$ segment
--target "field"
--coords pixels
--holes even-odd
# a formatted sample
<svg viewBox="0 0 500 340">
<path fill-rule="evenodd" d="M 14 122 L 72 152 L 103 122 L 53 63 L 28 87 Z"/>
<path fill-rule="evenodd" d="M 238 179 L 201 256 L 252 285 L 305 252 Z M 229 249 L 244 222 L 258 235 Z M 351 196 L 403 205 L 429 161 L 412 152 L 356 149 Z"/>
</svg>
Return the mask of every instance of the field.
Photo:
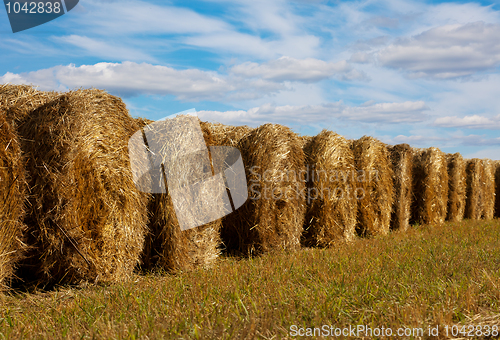
<svg viewBox="0 0 500 340">
<path fill-rule="evenodd" d="M 0 338 L 99 339 L 103 338 L 142 339 L 180 338 L 185 339 L 271 339 L 292 338 L 300 331 L 306 332 L 308 328 L 330 325 L 340 328 L 359 325 L 396 330 L 401 327 L 422 328 L 426 339 L 429 328 L 439 327 L 441 338 L 446 338 L 445 326 L 461 325 L 486 326 L 500 325 L 500 220 L 464 221 L 435 226 L 413 226 L 405 233 L 393 232 L 386 236 L 356 240 L 352 243 L 328 249 L 306 248 L 290 253 L 269 253 L 253 258 L 222 257 L 212 269 L 198 269 L 192 272 L 176 274 L 137 274 L 134 280 L 123 284 L 75 286 L 62 286 L 50 291 L 15 291 L 1 297 Z M 419 334 L 405 338 L 421 338 Z"/>
</svg>

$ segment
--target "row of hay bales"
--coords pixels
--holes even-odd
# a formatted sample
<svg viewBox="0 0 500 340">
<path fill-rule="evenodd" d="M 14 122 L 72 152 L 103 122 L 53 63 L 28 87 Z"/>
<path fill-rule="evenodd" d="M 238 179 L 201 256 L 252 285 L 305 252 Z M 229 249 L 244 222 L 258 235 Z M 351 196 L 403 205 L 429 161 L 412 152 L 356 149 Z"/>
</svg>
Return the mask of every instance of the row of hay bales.
<svg viewBox="0 0 500 340">
<path fill-rule="evenodd" d="M 169 194 L 146 194 L 136 188 L 130 166 L 128 140 L 137 130 L 146 133 L 151 121 L 131 118 L 122 100 L 99 90 L 79 90 L 66 93 L 42 92 L 27 86 L 2 85 L 0 91 L 0 282 L 5 288 L 13 277 L 47 283 L 110 282 L 126 280 L 135 268 L 179 271 L 212 264 L 224 249 L 231 253 L 258 254 L 276 249 L 295 250 L 303 245 L 327 247 L 359 237 L 383 235 L 392 230 L 404 231 L 413 223 L 441 223 L 446 220 L 460 221 L 464 218 L 488 219 L 500 214 L 500 163 L 487 160 L 464 160 L 460 154 L 446 155 L 437 148 L 415 149 L 405 144 L 390 147 L 372 137 L 350 140 L 326 129 L 314 137 L 299 137 L 287 127 L 269 123 L 255 129 L 200 122 L 207 146 L 235 146 L 241 151 L 247 178 L 249 199 L 242 207 L 224 218 L 193 229 L 182 231 Z"/>
</svg>

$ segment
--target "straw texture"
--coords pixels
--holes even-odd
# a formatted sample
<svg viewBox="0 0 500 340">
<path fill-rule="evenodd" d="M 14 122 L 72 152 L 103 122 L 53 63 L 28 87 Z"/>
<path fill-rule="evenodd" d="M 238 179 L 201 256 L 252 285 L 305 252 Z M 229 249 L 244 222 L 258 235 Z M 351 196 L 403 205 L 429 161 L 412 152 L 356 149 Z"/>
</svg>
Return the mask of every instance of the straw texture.
<svg viewBox="0 0 500 340">
<path fill-rule="evenodd" d="M 354 196 L 358 201 L 358 206 L 357 231 L 359 235 L 364 236 L 386 235 L 390 230 L 391 215 L 394 199 L 393 170 L 392 171 L 391 160 L 386 145 L 372 137 L 365 136 L 352 142 L 351 146 L 355 159 L 357 171 L 356 179 L 357 181 L 357 186 L 354 190 Z"/>
<path fill-rule="evenodd" d="M 412 187 L 413 150 L 407 143 L 388 147 L 388 149 L 392 163 L 395 198 L 391 218 L 391 228 L 395 230 L 406 231 L 409 227 L 409 223 L 411 215 Z"/>
<path fill-rule="evenodd" d="M 207 267 L 213 265 L 220 254 L 221 243 L 220 234 L 222 223 L 220 219 L 191 229 L 181 230 L 170 191 L 175 187 L 185 187 L 196 182 L 209 180 L 212 176 L 210 169 L 200 169 L 204 162 L 210 167 L 209 159 L 200 154 L 198 161 L 185 163 L 175 168 L 175 173 L 169 176 L 167 188 L 163 183 L 164 177 L 160 178 L 160 186 L 166 189 L 167 193 L 156 193 L 152 195 L 148 205 L 148 209 L 151 215 L 149 225 L 149 233 L 146 239 L 142 260 L 142 269 L 161 269 L 169 272 L 188 271 L 198 267 Z M 142 119 L 137 120 L 150 144 L 161 145 L 161 150 L 152 150 L 159 158 L 154 161 L 159 164 L 169 164 L 176 159 L 182 159 L 183 155 L 191 152 L 190 147 L 203 140 L 206 145 L 214 145 L 209 129 L 203 129 L 204 134 L 199 134 L 199 120 L 195 117 L 179 116 L 165 122 L 160 128 L 154 126 L 153 121 Z M 218 186 L 211 182 L 211 188 L 213 195 L 205 197 L 190 197 L 194 200 L 203 199 L 218 203 L 217 207 L 221 208 L 224 204 L 222 196 L 226 189 L 225 185 L 222 181 Z M 201 209 L 196 211 L 198 216 L 217 218 L 216 213 L 219 209 Z"/>
<path fill-rule="evenodd" d="M 495 186 L 496 190 L 495 201 L 495 217 L 500 218 L 500 161 L 496 161 L 495 164 Z"/>
<path fill-rule="evenodd" d="M 231 126 L 218 123 L 202 122 L 200 124 L 203 131 L 205 135 L 210 135 L 211 137 L 209 142 L 213 144 L 210 145 L 223 146 L 229 146 L 236 147 L 238 143 L 242 138 L 253 130 L 253 129 L 246 125 L 242 126 Z"/>
<path fill-rule="evenodd" d="M 0 106 L 0 292 L 7 289 L 14 274 L 15 267 L 22 257 L 26 247 L 23 241 L 25 229 L 23 222 L 26 193 L 25 170 L 18 138 L 17 134 L 7 121 L 5 112 Z"/>
<path fill-rule="evenodd" d="M 483 186 L 482 182 L 484 177 L 484 168 L 482 160 L 475 158 L 466 161 L 467 189 L 467 193 L 465 213 L 465 218 L 476 220 L 482 219 L 483 211 L 484 199 Z"/>
<path fill-rule="evenodd" d="M 306 182 L 298 177 L 306 172 L 305 159 L 299 138 L 289 128 L 274 124 L 266 124 L 253 130 L 238 142 L 237 148 L 241 151 L 245 168 L 249 191 L 249 198 L 243 206 L 225 218 L 223 222 L 223 241 L 230 252 L 237 252 L 245 254 L 256 254 L 276 249 L 294 250 L 300 248 L 300 242 L 306 210 L 306 199 L 304 193 Z"/>
<path fill-rule="evenodd" d="M 466 195 L 466 180 L 465 161 L 460 153 L 456 153 L 452 154 L 447 154 L 446 156 L 448 164 L 449 186 L 447 220 L 450 221 L 459 222 L 463 220 L 465 211 Z"/>
<path fill-rule="evenodd" d="M 482 186 L 483 196 L 483 201 L 482 218 L 489 220 L 494 218 L 495 206 L 495 165 L 493 161 L 489 159 L 482 159 L 484 169 L 483 174 Z"/>
<path fill-rule="evenodd" d="M 412 207 L 412 220 L 417 223 L 424 224 L 440 224 L 444 222 L 447 215 L 448 199 L 448 166 L 445 154 L 437 148 L 433 147 L 425 149 L 415 149 L 414 154 L 414 186 L 414 199 Z"/>
<path fill-rule="evenodd" d="M 32 86 L 24 85 L 16 85 L 4 84 L 0 86 L 0 107 L 4 107 L 6 115 L 6 119 L 15 127 L 15 121 L 23 117 L 28 115 L 37 108 L 47 103 L 55 98 L 59 95 L 57 92 L 49 92 L 39 91 Z"/>
<path fill-rule="evenodd" d="M 354 240 L 357 214 L 357 203 L 352 195 L 352 191 L 356 184 L 356 175 L 354 158 L 349 141 L 334 132 L 323 130 L 320 134 L 308 140 L 304 147 L 309 174 L 307 185 L 308 210 L 306 216 L 304 243 L 308 246 L 328 247 L 339 241 L 349 241 Z"/>
<path fill-rule="evenodd" d="M 76 283 L 84 281 L 99 282 L 120 281 L 128 278 L 138 262 L 143 245 L 147 219 L 147 196 L 136 189 L 132 178 L 127 143 L 130 136 L 139 128 L 129 114 L 121 100 L 103 91 L 93 89 L 73 91 L 59 96 L 27 115 L 21 112 L 15 117 L 22 140 L 22 148 L 27 158 L 27 169 L 30 175 L 29 185 L 31 193 L 27 222 L 29 233 L 28 243 L 31 247 L 30 256 L 23 263 L 23 274 L 36 274 L 36 278 L 45 282 L 62 283 Z"/>
</svg>

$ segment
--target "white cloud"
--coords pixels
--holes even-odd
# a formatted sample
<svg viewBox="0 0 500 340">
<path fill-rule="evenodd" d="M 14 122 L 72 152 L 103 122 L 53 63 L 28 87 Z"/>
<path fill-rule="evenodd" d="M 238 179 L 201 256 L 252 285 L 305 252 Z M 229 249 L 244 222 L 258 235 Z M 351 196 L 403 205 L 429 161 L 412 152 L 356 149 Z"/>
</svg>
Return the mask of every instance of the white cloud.
<svg viewBox="0 0 500 340">
<path fill-rule="evenodd" d="M 395 144 L 406 143 L 412 146 L 428 147 L 438 142 L 442 142 L 447 140 L 446 138 L 426 135 L 412 135 L 408 136 L 404 135 L 398 135 L 391 139 L 388 143 Z"/>
<path fill-rule="evenodd" d="M 355 71 L 346 61 L 340 61 L 335 63 L 331 62 L 327 62 L 312 58 L 307 58 L 301 60 L 289 57 L 281 57 L 279 59 L 260 64 L 251 62 L 248 62 L 232 67 L 230 71 L 234 74 L 248 78 L 252 78 L 256 77 L 279 82 L 286 81 L 316 82 L 325 79 L 337 76 L 345 80 L 366 79 L 364 73 Z"/>
<path fill-rule="evenodd" d="M 305 83 L 313 83 L 332 76 L 338 71 L 344 78 L 362 79 L 362 74 L 352 69 L 346 62 L 330 63 L 315 59 L 300 60 L 286 57 L 263 64 L 247 63 L 237 65 L 230 69 L 228 74 L 222 74 L 218 72 L 195 69 L 178 70 L 170 67 L 145 63 L 137 63 L 129 61 L 121 63 L 98 63 L 94 65 L 85 65 L 79 66 L 71 65 L 54 67 L 31 72 L 16 74 L 8 72 L 4 76 L 0 76 L 0 82 L 6 82 L 32 84 L 38 86 L 43 90 L 62 90 L 79 87 L 92 87 L 103 88 L 113 93 L 125 96 L 134 96 L 144 94 L 171 95 L 176 96 L 180 100 L 223 100 L 237 102 L 253 100 L 276 94 L 282 91 L 294 92 L 294 84 Z"/>
<path fill-rule="evenodd" d="M 91 36 L 91 33 L 100 37 L 104 31 L 112 44 L 115 37 L 126 37 L 125 41 L 135 45 L 140 44 L 145 34 L 149 38 L 169 36 L 161 42 L 152 43 L 148 50 L 157 49 L 157 43 L 166 47 L 189 45 L 196 48 L 209 50 L 216 54 L 230 53 L 263 58 L 274 58 L 284 55 L 289 55 L 299 58 L 304 58 L 316 54 L 320 46 L 320 39 L 313 34 L 308 34 L 300 27 L 300 23 L 305 20 L 301 16 L 293 14 L 290 4 L 284 1 L 242 1 L 238 4 L 234 1 L 227 5 L 228 13 L 223 17 L 219 17 L 202 14 L 190 9 L 165 3 L 160 6 L 146 1 L 130 0 L 117 2 L 107 1 L 88 0 L 80 6 L 86 10 L 69 18 L 80 35 Z"/>
<path fill-rule="evenodd" d="M 480 135 L 467 135 L 455 134 L 439 133 L 439 131 L 432 131 L 429 133 L 423 134 L 401 135 L 392 138 L 388 138 L 384 141 L 391 144 L 407 143 L 414 147 L 425 147 L 436 146 L 441 148 L 450 147 L 456 148 L 459 147 L 473 147 L 496 146 L 500 145 L 500 137 L 496 138 L 492 138 Z"/>
<path fill-rule="evenodd" d="M 500 114 L 494 117 L 490 117 L 478 115 L 471 115 L 469 116 L 460 117 L 454 116 L 449 116 L 437 118 L 434 122 L 434 125 L 442 127 L 457 127 L 471 129 L 500 129 Z"/>
<path fill-rule="evenodd" d="M 464 146 L 496 146 L 500 145 L 500 137 L 495 138 L 491 138 L 479 135 L 466 135 L 468 136 L 456 137 L 460 144 Z"/>
<path fill-rule="evenodd" d="M 482 158 L 480 159 L 488 158 L 494 160 L 500 160 L 500 148 L 481 148 L 480 150 L 470 153 L 463 155 L 465 159 L 466 158 Z"/>
<path fill-rule="evenodd" d="M 500 41 L 498 37 L 500 33 L 500 24 L 486 24 L 482 22 L 475 23 L 447 25 L 431 29 L 409 39 L 400 40 L 381 50 L 378 55 L 378 59 L 381 64 L 388 67 L 409 71 L 413 77 L 427 77 L 437 79 L 444 79 L 469 76 L 479 72 L 491 70 L 500 65 Z"/>
<path fill-rule="evenodd" d="M 94 39 L 85 36 L 73 35 L 55 38 L 53 39 L 64 43 L 73 45 L 86 51 L 86 54 L 93 56 L 97 56 L 101 58 L 117 60 L 142 61 L 154 61 L 154 58 L 136 48 L 105 41 Z"/>
<path fill-rule="evenodd" d="M 256 34 L 248 34 L 235 31 L 225 31 L 225 32 L 195 35 L 182 39 L 183 44 L 209 49 L 217 53 L 230 53 L 267 59 L 279 56 L 287 55 L 299 58 L 305 58 L 317 54 L 317 49 L 320 44 L 320 39 L 313 35 L 295 35 L 263 39 Z"/>
<path fill-rule="evenodd" d="M 383 103 L 353 107 L 345 105 L 342 101 L 318 105 L 304 105 L 294 106 L 290 105 L 278 106 L 267 104 L 247 110 L 231 111 L 219 112 L 221 111 L 201 111 L 197 114 L 204 119 L 235 125 L 246 124 L 254 125 L 266 122 L 272 122 L 284 124 L 312 124 L 320 122 L 326 122 L 336 119 L 347 121 L 354 121 L 366 123 L 384 123 L 384 124 L 421 122 L 427 118 L 420 113 L 427 109 L 425 102 Z"/>
<path fill-rule="evenodd" d="M 381 103 L 367 106 L 349 107 L 343 111 L 343 116 L 347 117 L 351 120 L 356 120 L 368 122 L 399 123 L 409 123 L 422 122 L 427 118 L 423 111 L 429 110 L 424 101 L 417 101 L 415 102 L 409 101 L 401 103 Z"/>
<path fill-rule="evenodd" d="M 81 9 L 78 14 L 74 12 L 69 19 L 84 29 L 85 32 L 91 31 L 102 35 L 103 31 L 108 36 L 120 35 L 129 36 L 133 34 L 189 34 L 218 32 L 228 30 L 231 26 L 222 20 L 213 18 L 197 13 L 190 9 L 164 4 L 160 6 L 147 1 L 134 0 L 116 1 L 109 1 L 87 0 L 77 5 Z"/>
<path fill-rule="evenodd" d="M 231 84 L 225 79 L 213 72 L 206 72 L 195 69 L 179 70 L 164 66 L 157 66 L 145 63 L 139 64 L 130 62 L 122 63 L 100 63 L 93 65 L 85 65 L 78 67 L 73 65 L 65 66 L 58 66 L 48 69 L 16 75 L 12 74 L 7 74 L 0 78 L 0 82 L 7 82 L 24 83 L 38 85 L 43 90 L 49 90 L 63 86 L 67 88 L 86 87 L 92 87 L 103 88 L 111 92 L 123 95 L 155 94 L 172 95 L 176 96 L 180 99 L 197 99 L 211 97 L 220 97 L 228 92 L 236 90 L 235 85 Z"/>
</svg>

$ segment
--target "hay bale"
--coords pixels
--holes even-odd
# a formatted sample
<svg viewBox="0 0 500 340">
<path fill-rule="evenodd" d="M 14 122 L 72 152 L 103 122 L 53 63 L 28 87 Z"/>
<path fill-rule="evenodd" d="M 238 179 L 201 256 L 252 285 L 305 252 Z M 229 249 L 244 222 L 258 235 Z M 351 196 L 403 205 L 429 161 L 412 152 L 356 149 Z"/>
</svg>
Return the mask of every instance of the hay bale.
<svg viewBox="0 0 500 340">
<path fill-rule="evenodd" d="M 495 210 L 495 166 L 492 160 L 488 159 L 483 159 L 483 177 L 482 182 L 483 202 L 482 213 L 481 217 L 487 220 L 493 219 Z"/>
<path fill-rule="evenodd" d="M 395 230 L 405 231 L 408 229 L 411 215 L 412 185 L 413 149 L 407 144 L 400 144 L 388 147 L 388 149 L 392 163 L 395 198 L 391 218 L 391 228 Z"/>
<path fill-rule="evenodd" d="M 56 92 L 49 92 L 39 91 L 32 86 L 24 85 L 16 85 L 4 84 L 0 86 L 0 107 L 4 107 L 6 109 L 7 119 L 9 121 L 15 120 L 28 115 L 37 108 L 56 98 L 59 94 Z"/>
<path fill-rule="evenodd" d="M 61 95 L 27 115 L 18 117 L 19 134 L 22 138 L 22 148 L 27 157 L 27 169 L 31 177 L 29 183 L 31 194 L 27 221 L 29 232 L 28 244 L 34 249 L 23 263 L 23 274 L 36 273 L 36 279 L 57 283 L 76 283 L 84 281 L 120 281 L 129 277 L 138 262 L 143 245 L 147 219 L 147 195 L 139 192 L 136 188 L 133 181 L 128 150 L 128 140 L 139 128 L 120 99 L 97 89 L 72 91 Z"/>
<path fill-rule="evenodd" d="M 183 230 L 176 214 L 171 193 L 176 186 L 182 186 L 181 181 L 189 177 L 188 181 L 191 183 L 196 180 L 205 181 L 213 177 L 207 152 L 204 159 L 202 155 L 195 164 L 188 162 L 176 169 L 176 173 L 182 173 L 184 177 L 169 177 L 165 193 L 156 193 L 152 195 L 148 207 L 151 217 L 149 224 L 149 233 L 146 239 L 141 265 L 143 269 L 162 269 L 170 272 L 187 271 L 200 266 L 205 267 L 212 265 L 219 256 L 221 243 L 220 234 L 222 223 L 220 213 L 224 203 L 223 198 L 226 188 L 224 181 L 217 182 L 214 188 L 212 181 L 211 195 L 204 197 L 204 199 L 211 202 L 210 208 L 202 207 L 195 212 L 200 216 L 216 220 L 197 227 Z M 189 153 L 192 145 L 202 143 L 203 147 L 214 143 L 208 130 L 203 134 L 199 134 L 199 122 L 196 117 L 178 116 L 165 122 L 160 127 L 152 125 L 152 121 L 146 120 L 139 121 L 150 147 L 159 143 L 163 151 L 156 160 L 157 164 L 169 164 L 180 155 Z M 200 179 L 197 166 L 208 165 Z M 164 187 L 164 181 L 160 185 Z"/>
<path fill-rule="evenodd" d="M 387 234 L 390 229 L 391 216 L 394 199 L 393 172 L 388 151 L 384 143 L 372 137 L 365 136 L 357 140 L 352 141 L 351 147 L 354 155 L 357 171 L 356 179 L 357 181 L 357 186 L 354 190 L 354 196 L 358 201 L 358 212 L 357 225 L 356 229 L 359 235 L 364 236 L 374 236 L 380 234 Z"/>
<path fill-rule="evenodd" d="M 223 241 L 229 251 L 234 251 L 246 254 L 255 254 L 277 249 L 294 250 L 300 248 L 300 242 L 306 210 L 305 181 L 299 177 L 306 173 L 305 159 L 301 144 L 296 134 L 286 127 L 274 124 L 266 124 L 254 130 L 241 139 L 237 146 L 241 152 L 247 177 L 249 198 L 243 206 L 224 219 L 222 233 Z"/>
<path fill-rule="evenodd" d="M 495 201 L 495 217 L 500 218 L 500 161 L 496 161 L 495 164 L 495 186 L 496 190 Z"/>
<path fill-rule="evenodd" d="M 357 213 L 357 203 L 352 195 L 352 191 L 356 184 L 355 179 L 356 172 L 353 154 L 349 142 L 342 136 L 330 131 L 324 130 L 319 134 L 310 139 L 304 148 L 309 175 L 306 194 L 308 206 L 306 217 L 304 238 L 306 246 L 314 246 L 327 247 L 341 240 L 350 241 L 354 239 Z"/>
<path fill-rule="evenodd" d="M 251 127 L 245 125 L 243 126 L 231 126 L 218 123 L 202 122 L 200 124 L 203 131 L 205 135 L 211 135 L 210 145 L 223 146 L 229 146 L 236 147 L 238 143 L 242 138 L 253 130 Z"/>
<path fill-rule="evenodd" d="M 483 187 L 482 182 L 484 175 L 484 168 L 482 160 L 475 158 L 466 161 L 466 177 L 467 175 L 466 183 L 467 187 L 466 191 L 466 197 L 465 218 L 476 220 L 481 219 L 482 214 L 483 210 Z"/>
<path fill-rule="evenodd" d="M 0 291 L 7 289 L 14 274 L 14 270 L 17 264 L 22 257 L 25 250 L 25 246 L 23 242 L 25 227 L 23 223 L 24 211 L 24 205 L 26 197 L 25 169 L 17 134 L 7 121 L 5 111 L 0 108 Z"/>
<path fill-rule="evenodd" d="M 448 203 L 447 220 L 450 221 L 459 222 L 463 220 L 465 211 L 466 193 L 466 180 L 465 161 L 460 153 L 456 153 L 452 154 L 447 154 L 446 156 L 448 167 L 449 186 L 448 195 Z"/>
<path fill-rule="evenodd" d="M 448 197 L 448 176 L 446 156 L 442 151 L 434 147 L 424 149 L 414 149 L 414 165 L 413 169 L 414 177 L 413 185 L 414 199 L 412 207 L 412 223 L 428 224 L 443 223 L 447 215 Z"/>
</svg>

